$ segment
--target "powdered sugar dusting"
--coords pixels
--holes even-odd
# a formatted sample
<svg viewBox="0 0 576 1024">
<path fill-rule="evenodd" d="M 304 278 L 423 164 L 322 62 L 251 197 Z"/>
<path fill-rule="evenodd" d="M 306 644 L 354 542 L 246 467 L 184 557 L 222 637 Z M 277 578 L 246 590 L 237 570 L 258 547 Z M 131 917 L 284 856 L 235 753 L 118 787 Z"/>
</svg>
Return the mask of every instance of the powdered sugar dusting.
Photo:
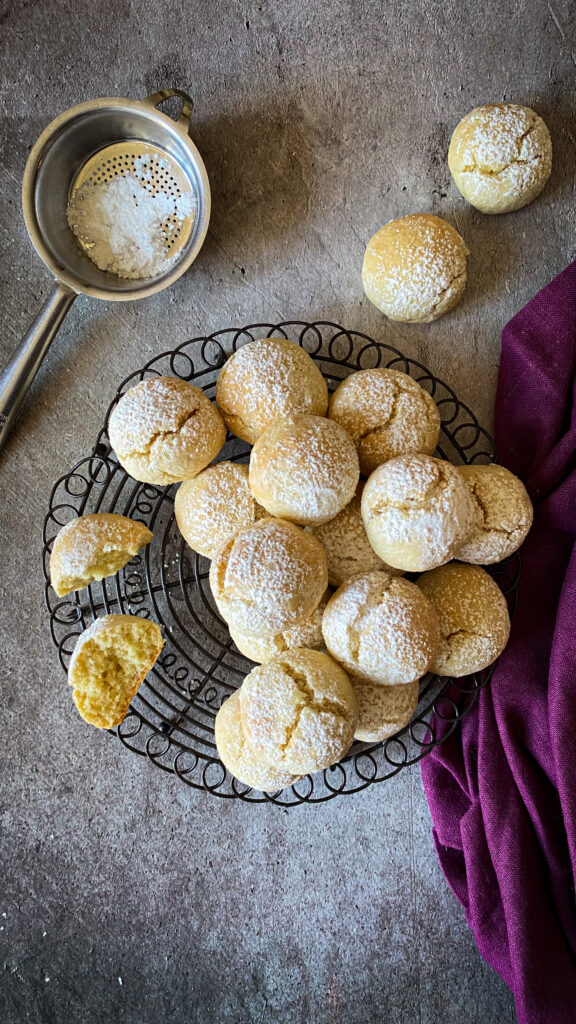
<svg viewBox="0 0 576 1024">
<path fill-rule="evenodd" d="M 196 199 L 191 191 L 176 197 L 162 191 L 152 192 L 138 176 L 126 172 L 108 180 L 85 183 L 73 193 L 67 207 L 67 217 L 70 228 L 91 260 L 102 270 L 122 278 L 141 279 L 157 276 L 168 271 L 179 258 L 182 247 L 171 249 L 170 238 L 179 224 L 192 215 Z M 147 172 L 152 177 L 151 170 L 140 174 L 145 180 Z M 142 164 L 147 157 L 139 157 Z"/>
<path fill-rule="evenodd" d="M 357 705 L 354 691 L 344 671 L 326 653 L 296 648 L 255 669 L 246 677 L 240 691 L 241 717 L 247 739 L 265 760 L 299 774 L 305 774 L 325 768 L 341 759 L 351 744 L 357 719 Z"/>
<path fill-rule="evenodd" d="M 152 540 L 152 533 L 142 524 L 121 515 L 110 513 L 94 513 L 75 518 L 65 525 L 59 532 L 55 540 L 50 561 L 50 571 L 53 588 L 60 594 L 62 584 L 69 584 L 83 579 L 83 585 L 94 579 L 101 579 L 102 575 L 94 575 L 98 567 L 107 557 L 125 554 L 123 565 L 143 546 Z M 112 571 L 116 571 L 122 566 L 118 564 Z"/>
<path fill-rule="evenodd" d="M 445 221 L 432 215 L 414 214 L 388 223 L 373 236 L 366 249 L 362 273 L 363 285 L 368 298 L 387 315 L 396 320 L 412 322 L 426 322 L 435 319 L 456 304 L 465 286 L 467 247 L 458 232 Z"/>
<path fill-rule="evenodd" d="M 215 738 L 219 757 L 227 769 L 244 784 L 265 792 L 271 792 L 282 789 L 293 784 L 300 777 L 267 763 L 255 752 L 246 739 L 241 721 L 239 691 L 236 691 L 227 699 L 218 712 L 215 722 Z"/>
<path fill-rule="evenodd" d="M 488 105 L 473 109 L 459 124 L 452 137 L 449 154 L 450 168 L 463 195 L 474 205 L 489 212 L 503 212 L 520 207 L 533 199 L 541 191 L 551 172 L 552 152 L 550 136 L 544 121 L 530 108 L 505 103 Z"/>
<path fill-rule="evenodd" d="M 159 484 L 171 484 L 196 475 L 216 456 L 225 442 L 226 434 L 224 424 L 217 410 L 202 390 L 181 379 L 163 376 L 143 380 L 126 392 L 110 415 L 108 430 L 111 444 L 125 469 L 136 479 Z"/>
<path fill-rule="evenodd" d="M 372 743 L 380 742 L 399 731 L 410 721 L 418 704 L 419 686 L 418 681 L 403 685 L 387 686 L 379 685 L 355 679 L 354 686 L 358 704 L 358 721 L 354 737 L 360 741 Z"/>
<path fill-rule="evenodd" d="M 320 371 L 306 351 L 301 346 L 282 338 L 258 339 L 242 346 L 230 358 L 220 372 L 217 383 L 216 401 L 228 427 L 234 434 L 253 444 L 265 429 L 278 420 L 299 412 L 325 416 L 328 404 L 327 385 Z"/>
<path fill-rule="evenodd" d="M 492 104 L 474 109 L 457 127 L 458 161 L 458 170 L 470 172 L 475 171 L 481 174 L 497 174 L 512 164 L 520 165 L 543 159 L 541 126 L 543 121 L 532 109 L 512 104 Z"/>
<path fill-rule="evenodd" d="M 233 640 L 240 652 L 255 662 L 263 664 L 280 654 L 290 649 L 302 647 L 313 649 L 321 649 L 324 645 L 324 640 L 322 632 L 322 616 L 331 592 L 327 591 L 317 607 L 306 619 L 291 628 L 270 636 L 262 636 L 255 634 L 242 633 L 231 627 L 230 632 Z"/>
<path fill-rule="evenodd" d="M 362 496 L 361 511 L 370 543 L 385 561 L 405 571 L 421 571 L 433 568 L 449 560 L 472 532 L 474 523 L 474 510 L 471 496 L 456 467 L 442 460 L 419 454 L 400 457 L 390 460 L 376 469 L 367 482 Z"/>
<path fill-rule="evenodd" d="M 348 434 L 339 424 L 321 417 L 299 414 L 282 420 L 268 428 L 255 444 L 251 455 L 249 477 L 251 490 L 256 498 L 270 513 L 301 524 L 310 525 L 325 522 L 335 516 L 352 498 L 359 479 L 359 464 L 356 449 Z"/>
<path fill-rule="evenodd" d="M 317 539 L 287 521 L 272 519 L 262 519 L 253 526 L 244 529 L 222 549 L 212 563 L 210 571 L 210 583 L 218 608 L 225 619 L 237 630 L 271 635 L 295 626 L 309 615 L 319 603 L 328 584 L 325 554 Z"/>
<path fill-rule="evenodd" d="M 357 445 L 362 473 L 367 476 L 379 465 L 388 459 L 398 455 L 416 452 L 432 453 L 438 442 L 440 427 L 440 415 L 432 397 L 409 375 L 391 369 L 374 368 L 353 373 L 340 384 L 330 399 L 329 417 L 344 427 Z"/>
<path fill-rule="evenodd" d="M 369 542 L 361 515 L 361 497 L 364 484 L 360 483 L 351 502 L 326 524 L 312 528 L 313 533 L 324 547 L 328 568 L 329 584 L 338 587 L 351 577 L 358 574 L 378 570 L 385 570 L 396 576 L 402 571 L 390 567 L 380 559 Z"/>
<path fill-rule="evenodd" d="M 209 399 L 201 389 L 181 379 L 168 376 L 162 376 L 143 380 L 131 388 L 123 395 L 111 414 L 109 422 L 109 437 L 116 453 L 122 456 L 137 454 L 148 448 L 160 434 L 173 434 L 181 428 L 183 421 L 201 408 L 211 408 L 217 414 Z"/>
<path fill-rule="evenodd" d="M 510 556 L 523 542 L 532 524 L 533 510 L 529 496 L 522 482 L 508 470 L 498 465 L 476 466 L 472 465 L 458 468 L 470 491 L 473 500 L 475 515 L 475 527 L 471 537 L 457 550 L 457 557 L 463 561 L 481 564 L 493 564 Z"/>
<path fill-rule="evenodd" d="M 438 642 L 438 626 L 435 613 L 429 601 L 421 599 L 422 595 L 414 585 L 405 580 L 391 577 L 386 572 L 372 572 L 351 579 L 338 590 L 329 601 L 323 619 L 323 632 L 328 650 L 353 676 L 381 685 L 408 684 L 426 673 L 436 653 Z"/>
<path fill-rule="evenodd" d="M 185 481 L 177 491 L 175 501 L 175 513 L 178 526 L 186 541 L 192 549 L 209 558 L 213 558 L 223 546 L 243 528 L 249 526 L 267 515 L 266 511 L 256 502 L 249 488 L 247 466 L 229 462 L 221 462 L 207 468 L 191 480 Z"/>
<path fill-rule="evenodd" d="M 481 567 L 452 563 L 427 573 L 419 578 L 417 585 L 433 604 L 438 616 L 440 628 L 440 646 L 432 668 L 438 674 L 459 677 L 482 669 L 493 662 L 505 647 L 509 636 L 510 622 L 505 598 L 494 580 Z"/>
</svg>

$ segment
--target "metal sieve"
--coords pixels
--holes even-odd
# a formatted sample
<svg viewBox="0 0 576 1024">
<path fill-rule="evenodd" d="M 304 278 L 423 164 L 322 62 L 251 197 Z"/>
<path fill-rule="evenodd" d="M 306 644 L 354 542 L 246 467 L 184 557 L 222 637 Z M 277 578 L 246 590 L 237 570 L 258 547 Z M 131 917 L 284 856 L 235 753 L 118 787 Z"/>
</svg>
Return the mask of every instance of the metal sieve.
<svg viewBox="0 0 576 1024">
<path fill-rule="evenodd" d="M 79 293 L 106 300 L 125 301 L 149 296 L 169 286 L 186 271 L 198 254 L 207 232 L 210 213 L 210 187 L 202 158 L 188 135 L 193 100 L 179 89 L 164 89 L 141 101 L 112 98 L 96 99 L 70 108 L 48 125 L 32 149 L 25 168 L 22 195 L 25 224 L 35 249 L 56 278 L 54 288 L 23 341 L 0 376 L 0 450 L 3 445 L 14 416 L 70 306 Z M 126 279 L 101 270 L 91 261 L 68 226 L 66 212 L 69 199 L 79 187 L 110 180 L 126 173 L 136 176 L 151 193 L 164 192 L 176 200 L 182 193 L 192 191 L 195 201 L 193 213 L 183 218 L 170 214 L 162 226 L 166 253 L 181 252 L 173 265 L 162 275 L 141 279 Z M 171 96 L 179 97 L 183 103 L 176 121 L 156 108 Z"/>
</svg>

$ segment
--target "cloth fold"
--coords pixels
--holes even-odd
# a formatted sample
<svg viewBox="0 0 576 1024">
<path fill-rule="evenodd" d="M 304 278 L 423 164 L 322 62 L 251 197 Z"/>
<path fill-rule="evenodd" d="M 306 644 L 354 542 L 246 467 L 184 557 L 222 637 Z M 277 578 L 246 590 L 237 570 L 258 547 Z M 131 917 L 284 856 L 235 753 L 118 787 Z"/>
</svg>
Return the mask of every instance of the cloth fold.
<svg viewBox="0 0 576 1024">
<path fill-rule="evenodd" d="M 499 462 L 523 479 L 535 506 L 534 524 L 522 548 L 522 572 L 509 644 L 498 662 L 494 676 L 461 726 L 422 761 L 422 776 L 433 821 L 434 842 L 445 877 L 464 909 L 481 954 L 498 972 L 513 991 L 519 1024 L 575 1024 L 576 1015 L 576 543 L 576 262 L 537 295 L 503 330 L 494 430 Z"/>
</svg>

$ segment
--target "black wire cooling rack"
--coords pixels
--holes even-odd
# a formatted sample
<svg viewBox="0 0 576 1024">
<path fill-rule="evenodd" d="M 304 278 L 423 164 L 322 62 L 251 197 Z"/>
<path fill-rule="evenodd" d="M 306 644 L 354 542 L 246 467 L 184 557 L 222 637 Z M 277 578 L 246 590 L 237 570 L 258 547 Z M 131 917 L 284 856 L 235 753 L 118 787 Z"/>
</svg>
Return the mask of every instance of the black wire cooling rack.
<svg viewBox="0 0 576 1024">
<path fill-rule="evenodd" d="M 165 374 L 192 381 L 214 399 L 217 372 L 232 352 L 245 343 L 263 336 L 287 337 L 301 345 L 319 363 L 331 391 L 352 371 L 379 366 L 393 367 L 413 376 L 436 400 L 443 424 L 437 454 L 456 463 L 491 462 L 496 456 L 494 442 L 451 388 L 423 366 L 390 346 L 329 322 L 287 322 L 230 329 L 187 341 L 174 350 L 161 354 L 122 382 L 91 453 L 54 484 L 44 525 L 44 571 L 51 632 L 65 670 L 78 635 L 97 617 L 113 612 L 143 615 L 161 623 L 167 640 L 163 653 L 134 698 L 128 715 L 115 732 L 124 745 L 191 786 L 225 797 L 284 805 L 325 801 L 340 794 L 351 793 L 395 775 L 406 766 L 417 762 L 456 728 L 492 675 L 494 667 L 459 681 L 427 675 L 421 684 L 418 708 L 409 725 L 379 745 L 355 743 L 341 763 L 310 776 L 278 794 L 263 794 L 238 782 L 220 763 L 214 742 L 214 720 L 221 703 L 236 689 L 254 665 L 237 651 L 213 601 L 208 582 L 209 562 L 189 549 L 177 529 L 174 516 L 174 486 L 162 488 L 136 482 L 123 471 L 110 447 L 107 434 L 108 416 L 123 392 L 143 378 Z M 72 518 L 90 512 L 116 512 L 143 522 L 155 534 L 152 543 L 115 576 L 61 599 L 49 584 L 49 556 L 57 531 Z M 521 562 L 518 555 L 495 567 L 493 573 L 514 611 Z M 230 435 L 218 459 L 248 462 L 249 445 Z"/>
</svg>

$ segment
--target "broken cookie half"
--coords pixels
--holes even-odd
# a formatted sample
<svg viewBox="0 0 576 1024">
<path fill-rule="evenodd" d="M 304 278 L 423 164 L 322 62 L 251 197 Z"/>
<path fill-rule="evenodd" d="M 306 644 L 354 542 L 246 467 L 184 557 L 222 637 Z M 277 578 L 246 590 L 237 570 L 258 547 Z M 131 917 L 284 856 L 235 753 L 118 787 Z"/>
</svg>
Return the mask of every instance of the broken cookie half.
<svg viewBox="0 0 576 1024">
<path fill-rule="evenodd" d="M 90 724 L 99 728 L 110 729 L 120 724 L 126 716 L 130 704 L 141 684 L 161 653 L 164 643 L 159 624 L 139 616 L 115 614 L 95 620 L 79 637 L 71 659 L 68 671 L 68 682 L 73 688 L 73 700 L 81 716 Z"/>
<path fill-rule="evenodd" d="M 81 589 L 94 582 L 116 573 L 130 561 L 139 551 L 152 540 L 153 534 L 144 524 L 121 515 L 110 513 L 95 513 L 81 516 L 72 520 L 63 527 L 55 538 L 50 560 L 50 572 L 51 584 L 59 598 Z"/>
</svg>

